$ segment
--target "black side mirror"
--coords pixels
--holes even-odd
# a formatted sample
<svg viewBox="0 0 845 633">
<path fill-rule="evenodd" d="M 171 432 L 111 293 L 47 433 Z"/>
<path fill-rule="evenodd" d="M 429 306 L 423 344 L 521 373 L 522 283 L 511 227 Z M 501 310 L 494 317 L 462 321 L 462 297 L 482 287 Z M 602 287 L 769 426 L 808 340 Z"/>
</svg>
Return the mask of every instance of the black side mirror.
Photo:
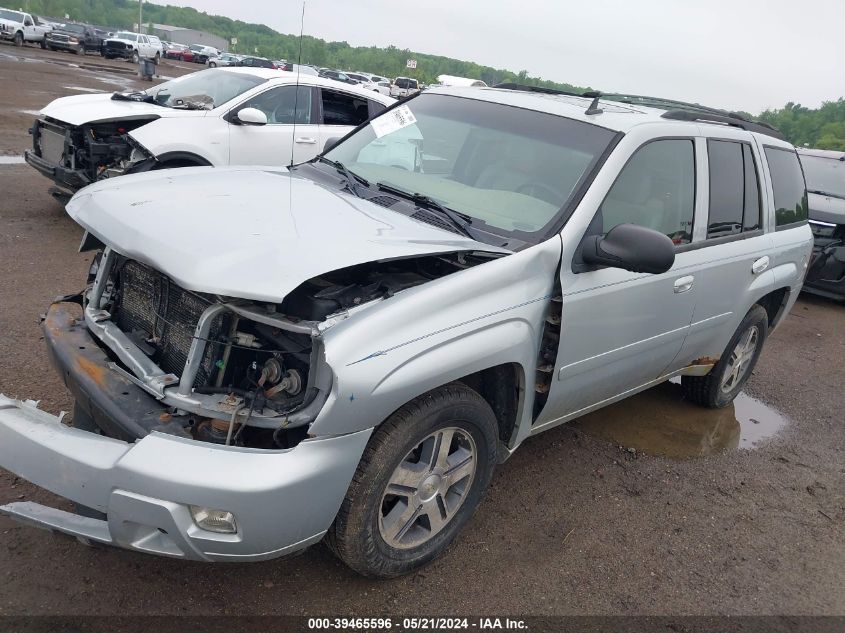
<svg viewBox="0 0 845 633">
<path fill-rule="evenodd" d="M 342 137 L 332 137 L 327 139 L 324 145 L 323 154 L 334 148 L 338 144 Z"/>
<path fill-rule="evenodd" d="M 587 236 L 582 244 L 582 259 L 587 264 L 619 268 L 634 272 L 659 274 L 668 271 L 673 266 L 675 255 L 674 245 L 669 237 L 655 230 L 635 224 L 620 224 L 613 228 L 604 236 Z"/>
</svg>

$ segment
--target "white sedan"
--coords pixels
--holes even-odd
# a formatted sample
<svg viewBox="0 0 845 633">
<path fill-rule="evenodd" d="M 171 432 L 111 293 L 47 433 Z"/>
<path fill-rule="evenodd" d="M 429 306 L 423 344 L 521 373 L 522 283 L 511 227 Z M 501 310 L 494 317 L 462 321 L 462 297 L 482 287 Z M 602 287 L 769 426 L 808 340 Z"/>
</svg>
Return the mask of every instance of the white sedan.
<svg viewBox="0 0 845 633">
<path fill-rule="evenodd" d="M 275 70 L 237 67 L 208 69 L 169 81 L 142 92 L 80 95 L 56 99 L 42 110 L 33 128 L 33 148 L 24 152 L 28 163 L 56 183 L 65 195 L 100 179 L 153 169 L 190 166 L 253 165 L 285 165 L 303 162 L 321 153 L 328 139 L 341 137 L 394 103 L 393 99 L 373 91 L 316 76 Z"/>
</svg>

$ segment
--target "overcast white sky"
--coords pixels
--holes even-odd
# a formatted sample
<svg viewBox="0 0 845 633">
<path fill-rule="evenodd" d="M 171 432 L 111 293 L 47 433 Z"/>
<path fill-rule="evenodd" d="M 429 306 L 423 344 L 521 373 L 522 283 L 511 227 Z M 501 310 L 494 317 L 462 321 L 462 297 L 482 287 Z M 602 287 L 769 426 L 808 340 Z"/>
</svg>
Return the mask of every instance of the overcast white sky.
<svg viewBox="0 0 845 633">
<path fill-rule="evenodd" d="M 404 0 L 306 0 L 305 33 L 328 40 L 343 40 L 354 46 L 387 45 L 457 58 L 515 71 L 526 69 L 532 75 L 612 91 L 668 97 L 756 113 L 794 100 L 812 108 L 845 95 L 845 0 Z M 205 12 L 265 24 L 283 33 L 299 33 L 300 0 L 155 0 L 159 3 L 194 7 Z"/>
</svg>

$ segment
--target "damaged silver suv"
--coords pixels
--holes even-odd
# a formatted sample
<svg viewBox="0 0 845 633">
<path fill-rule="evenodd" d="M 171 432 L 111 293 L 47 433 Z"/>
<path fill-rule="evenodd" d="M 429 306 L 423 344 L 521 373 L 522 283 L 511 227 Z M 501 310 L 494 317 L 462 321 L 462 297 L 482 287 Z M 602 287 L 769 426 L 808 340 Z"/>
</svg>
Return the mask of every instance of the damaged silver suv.
<svg viewBox="0 0 845 633">
<path fill-rule="evenodd" d="M 0 466 L 77 503 L 77 514 L 26 501 L 0 507 L 15 519 L 92 541 L 160 555 L 208 561 L 253 561 L 279 557 L 324 539 L 343 561 L 362 574 L 385 578 L 414 570 L 444 551 L 479 505 L 494 471 L 526 438 L 679 375 L 688 398 L 706 407 L 724 407 L 742 390 L 772 329 L 783 319 L 799 293 L 812 246 L 804 180 L 795 150 L 772 129 L 717 110 L 643 97 L 572 95 L 511 86 L 478 89 L 434 88 L 359 127 L 321 157 L 293 168 L 195 168 L 141 174 L 91 185 L 74 195 L 66 210 L 85 230 L 82 249 L 97 251 L 88 284 L 81 293 L 51 304 L 43 323 L 47 350 L 76 402 L 72 428 L 30 402 L 0 398 Z"/>
</svg>

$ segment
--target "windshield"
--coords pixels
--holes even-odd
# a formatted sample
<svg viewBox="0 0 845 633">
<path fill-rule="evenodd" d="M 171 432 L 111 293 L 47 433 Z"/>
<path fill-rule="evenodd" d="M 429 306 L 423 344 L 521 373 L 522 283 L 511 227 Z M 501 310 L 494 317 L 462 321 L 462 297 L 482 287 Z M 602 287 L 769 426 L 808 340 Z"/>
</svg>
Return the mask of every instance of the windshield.
<svg viewBox="0 0 845 633">
<path fill-rule="evenodd" d="M 85 29 L 84 25 L 74 24 L 65 24 L 62 28 L 63 30 L 74 33 L 84 33 Z"/>
<path fill-rule="evenodd" d="M 326 154 L 326 158 L 343 164 L 348 170 L 373 184 L 382 183 L 410 193 L 424 195 L 451 209 L 470 217 L 475 225 L 485 224 L 492 232 L 532 234 L 542 231 L 554 221 L 615 136 L 614 132 L 597 126 L 554 115 L 477 100 L 437 94 L 423 94 L 379 116 Z"/>
<path fill-rule="evenodd" d="M 193 107 L 187 104 L 203 104 L 204 108 L 209 109 L 222 105 L 266 81 L 260 77 L 218 69 L 208 69 L 166 82 L 146 91 L 160 105 L 171 107 Z"/>
<path fill-rule="evenodd" d="M 133 41 L 137 41 L 137 34 L 128 32 L 117 32 L 114 36 L 115 39 L 123 39 Z"/>
<path fill-rule="evenodd" d="M 808 190 L 822 192 L 845 198 L 845 163 L 837 158 L 830 158 L 801 154 L 800 158 L 804 171 Z"/>
<path fill-rule="evenodd" d="M 0 9 L 0 18 L 10 20 L 16 22 L 23 22 L 23 14 L 21 13 L 4 9 Z"/>
</svg>

